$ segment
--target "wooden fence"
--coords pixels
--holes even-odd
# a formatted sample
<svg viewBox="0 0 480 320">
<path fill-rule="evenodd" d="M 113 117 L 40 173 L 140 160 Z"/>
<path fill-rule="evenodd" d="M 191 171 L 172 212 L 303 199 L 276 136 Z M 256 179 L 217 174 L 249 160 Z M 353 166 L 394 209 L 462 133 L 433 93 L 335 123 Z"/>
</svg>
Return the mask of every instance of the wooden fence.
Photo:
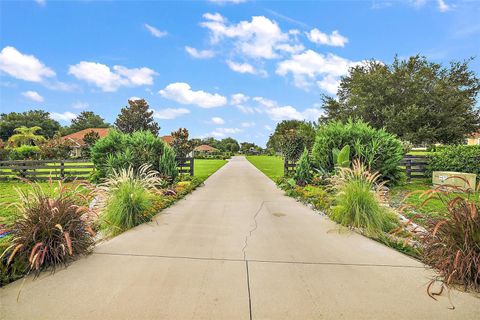
<svg viewBox="0 0 480 320">
<path fill-rule="evenodd" d="M 426 171 L 428 163 L 428 157 L 419 155 L 407 155 L 400 161 L 400 166 L 405 167 L 406 176 L 408 181 L 412 179 L 419 178 L 426 178 Z M 296 170 L 296 162 L 284 160 L 284 175 L 288 176 Z"/>
<path fill-rule="evenodd" d="M 38 181 L 43 180 L 86 180 L 94 169 L 93 163 L 85 162 L 85 160 L 75 160 L 26 160 L 0 161 L 0 180 L 7 180 L 19 178 Z M 194 158 L 176 158 L 179 174 L 185 174 L 194 175 Z"/>
<path fill-rule="evenodd" d="M 185 158 L 176 158 L 177 163 L 178 171 L 180 174 L 189 174 L 190 176 L 194 176 L 194 158 L 192 157 L 189 157 Z"/>
<path fill-rule="evenodd" d="M 403 158 L 400 165 L 405 167 L 406 176 L 408 181 L 414 178 L 426 178 L 426 173 L 427 165 L 429 164 L 427 156 L 416 155 L 416 156 L 412 155 L 408 155 Z"/>
<path fill-rule="evenodd" d="M 94 167 L 92 163 L 86 163 L 85 160 L 16 160 L 14 161 L 0 161 L 0 180 L 6 180 L 14 178 L 21 178 L 31 180 L 64 180 L 77 179 L 81 180 L 87 179 Z"/>
</svg>

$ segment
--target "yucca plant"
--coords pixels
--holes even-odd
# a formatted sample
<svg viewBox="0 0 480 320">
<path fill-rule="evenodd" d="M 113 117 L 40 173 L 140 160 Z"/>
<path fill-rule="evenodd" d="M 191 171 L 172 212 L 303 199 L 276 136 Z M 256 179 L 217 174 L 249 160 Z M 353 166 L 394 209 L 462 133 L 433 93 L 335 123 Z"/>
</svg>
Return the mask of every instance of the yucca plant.
<svg viewBox="0 0 480 320">
<path fill-rule="evenodd" d="M 91 249 L 94 243 L 94 232 L 90 226 L 90 209 L 86 206 L 90 195 L 79 185 L 70 187 L 60 182 L 53 196 L 47 195 L 38 184 L 32 184 L 30 190 L 18 191 L 20 200 L 14 204 L 17 209 L 17 215 L 11 228 L 12 236 L 10 241 L 11 245 L 4 251 L 0 258 L 8 266 L 13 263 L 28 266 L 26 272 L 32 271 L 37 275 L 43 270 L 50 267 L 53 273 L 59 265 L 66 265 L 77 255 L 87 254 Z"/>
<path fill-rule="evenodd" d="M 158 172 L 151 169 L 150 165 L 146 164 L 141 166 L 137 172 L 131 166 L 127 169 L 113 170 L 112 174 L 98 187 L 101 203 L 98 205 L 103 208 L 101 227 L 108 235 L 115 235 L 123 232 L 150 219 L 152 214 L 151 209 L 154 204 L 155 194 L 160 191 L 156 188 L 164 183 L 160 177 Z"/>
<path fill-rule="evenodd" d="M 475 188 L 465 190 L 455 187 L 438 187 L 423 194 L 427 196 L 423 204 L 433 199 L 439 199 L 445 206 L 447 213 L 446 217 L 441 219 L 428 219 L 426 225 L 427 231 L 421 241 L 423 248 L 423 261 L 434 268 L 439 272 L 439 277 L 433 280 L 431 284 L 439 280 L 448 286 L 454 284 L 462 285 L 466 288 L 471 288 L 480 293 L 480 217 L 479 213 L 480 207 L 480 184 Z M 432 297 L 436 294 L 430 291 L 431 285 L 428 288 L 428 293 Z"/>
<path fill-rule="evenodd" d="M 382 232 L 393 228 L 396 222 L 394 215 L 381 206 L 379 200 L 379 191 L 385 182 L 379 182 L 379 172 L 372 173 L 357 159 L 352 162 L 352 168 L 338 168 L 337 174 L 331 178 L 333 187 L 336 191 L 335 204 L 332 209 L 331 218 L 335 221 L 345 226 L 362 229 L 368 236 L 379 236 Z"/>
<path fill-rule="evenodd" d="M 302 154 L 296 167 L 294 178 L 298 186 L 304 186 L 311 181 L 312 177 L 311 168 L 308 151 L 305 147 L 303 154 Z"/>
</svg>

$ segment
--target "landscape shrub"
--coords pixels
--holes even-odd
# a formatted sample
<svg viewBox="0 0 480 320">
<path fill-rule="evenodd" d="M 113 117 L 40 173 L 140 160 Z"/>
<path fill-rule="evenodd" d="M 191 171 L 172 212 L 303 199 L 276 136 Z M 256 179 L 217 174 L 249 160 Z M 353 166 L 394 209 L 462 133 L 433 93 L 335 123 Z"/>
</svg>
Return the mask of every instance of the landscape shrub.
<svg viewBox="0 0 480 320">
<path fill-rule="evenodd" d="M 309 157 L 308 150 L 305 148 L 303 153 L 300 158 L 298 163 L 297 164 L 295 173 L 294 178 L 295 179 L 297 184 L 300 185 L 305 185 L 310 182 L 312 177 L 311 168 Z"/>
<path fill-rule="evenodd" d="M 40 157 L 43 159 L 66 159 L 70 158 L 70 154 L 73 148 L 73 142 L 69 140 L 62 140 L 60 136 L 55 136 L 55 137 L 40 144 Z"/>
<path fill-rule="evenodd" d="M 9 159 L 12 160 L 34 160 L 39 159 L 40 155 L 40 149 L 38 146 L 28 145 L 21 145 L 21 146 L 10 149 L 9 155 Z"/>
<path fill-rule="evenodd" d="M 449 146 L 443 146 L 443 148 L 430 156 L 430 162 L 428 168 L 429 172 L 436 171 L 451 171 L 480 174 L 480 145 L 451 145 Z"/>
<path fill-rule="evenodd" d="M 172 149 L 168 147 L 164 149 L 164 152 L 161 157 L 159 161 L 159 171 L 164 177 L 173 181 L 178 176 L 178 172 L 175 153 Z"/>
<path fill-rule="evenodd" d="M 19 201 L 14 205 L 17 209 L 11 228 L 12 235 L 9 241 L 10 246 L 4 251 L 0 259 L 6 272 L 12 273 L 19 272 L 19 266 L 23 266 L 27 269 L 21 270 L 25 273 L 33 271 L 37 275 L 43 270 L 50 267 L 54 271 L 58 266 L 67 264 L 77 255 L 87 254 L 91 249 L 94 243 L 94 233 L 90 225 L 90 209 L 85 206 L 89 197 L 79 185 L 68 187 L 60 182 L 54 196 L 47 195 L 38 184 L 32 184 L 31 190 L 19 191 Z"/>
<path fill-rule="evenodd" d="M 357 159 L 353 161 L 352 168 L 339 168 L 338 172 L 332 179 L 332 184 L 336 192 L 335 200 L 335 204 L 332 208 L 331 214 L 331 218 L 335 221 L 344 226 L 363 229 L 368 236 L 379 236 L 384 231 L 388 231 L 395 226 L 395 216 L 380 205 L 378 193 L 383 184 L 378 182 L 380 176 L 379 173 L 372 173 Z"/>
<path fill-rule="evenodd" d="M 382 180 L 388 180 L 393 184 L 399 181 L 403 175 L 399 165 L 404 155 L 404 150 L 401 141 L 391 134 L 382 129 L 376 129 L 361 121 L 353 121 L 351 120 L 345 123 L 333 121 L 321 126 L 317 130 L 316 137 L 312 152 L 312 160 L 314 165 L 329 172 L 334 172 L 333 149 L 341 149 L 347 145 L 351 148 L 350 160 L 359 159 L 371 170 L 379 173 Z"/>
<path fill-rule="evenodd" d="M 9 151 L 6 147 L 6 145 L 2 139 L 0 139 L 0 161 L 6 160 L 8 156 Z"/>
<path fill-rule="evenodd" d="M 103 208 L 101 215 L 101 227 L 107 235 L 116 235 L 147 221 L 156 213 L 150 209 L 155 208 L 155 200 L 157 196 L 157 186 L 162 184 L 162 180 L 157 171 L 151 169 L 150 165 L 142 165 L 137 171 L 132 168 L 115 170 L 99 185 L 98 192 L 103 202 L 99 206 Z"/>
<path fill-rule="evenodd" d="M 458 189 L 452 190 L 445 190 L 438 188 L 434 189 L 427 200 L 440 199 L 448 213 L 447 217 L 443 219 L 429 219 L 427 223 L 427 232 L 421 239 L 423 246 L 423 261 L 438 270 L 440 274 L 440 279 L 437 278 L 432 281 L 439 280 L 443 281 L 447 286 L 457 284 L 462 285 L 466 288 L 471 288 L 480 293 L 480 200 L 479 202 L 480 183 L 477 187 L 476 193 L 466 192 L 461 193 Z"/>
<path fill-rule="evenodd" d="M 114 170 L 126 169 L 132 167 L 134 171 L 138 170 L 143 164 L 149 164 L 152 170 L 159 171 L 160 160 L 163 154 L 165 149 L 169 148 L 162 139 L 154 135 L 148 131 L 139 131 L 129 134 L 125 134 L 115 130 L 110 130 L 107 136 L 97 141 L 91 149 L 91 158 L 95 168 L 93 180 L 97 181 L 105 177 Z"/>
</svg>

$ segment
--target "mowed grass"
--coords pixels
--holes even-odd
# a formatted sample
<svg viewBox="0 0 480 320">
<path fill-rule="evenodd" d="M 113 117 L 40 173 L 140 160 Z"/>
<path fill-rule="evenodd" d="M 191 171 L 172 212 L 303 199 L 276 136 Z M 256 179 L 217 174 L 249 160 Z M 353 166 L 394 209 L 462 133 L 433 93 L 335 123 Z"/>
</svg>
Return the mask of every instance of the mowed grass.
<svg viewBox="0 0 480 320">
<path fill-rule="evenodd" d="M 202 180 L 205 180 L 219 169 L 228 162 L 226 160 L 216 159 L 195 159 L 194 162 L 194 176 Z"/>
<path fill-rule="evenodd" d="M 272 180 L 275 181 L 283 176 L 284 172 L 283 171 L 283 167 L 284 161 L 282 157 L 276 156 L 269 156 L 261 155 L 259 156 L 246 156 L 247 160 L 249 161 L 257 168 Z"/>
</svg>

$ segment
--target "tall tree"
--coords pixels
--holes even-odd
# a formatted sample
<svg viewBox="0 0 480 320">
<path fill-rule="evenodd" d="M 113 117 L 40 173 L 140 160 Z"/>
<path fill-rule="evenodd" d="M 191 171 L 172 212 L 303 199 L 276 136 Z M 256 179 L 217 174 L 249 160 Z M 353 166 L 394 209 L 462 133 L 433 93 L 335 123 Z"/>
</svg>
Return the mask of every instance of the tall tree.
<svg viewBox="0 0 480 320">
<path fill-rule="evenodd" d="M 469 67 L 470 60 L 459 62 L 453 62 L 447 67 L 427 61 L 425 57 L 417 55 L 401 61 L 397 56 L 390 66 L 376 61 L 371 61 L 351 69 L 349 75 L 342 78 L 336 99 L 331 97 L 324 96 L 324 108 L 327 114 L 320 121 L 337 120 L 345 121 L 349 118 L 360 118 L 377 128 L 384 128 L 400 137 L 415 144 L 428 143 L 443 143 L 447 144 L 462 142 L 466 135 L 477 130 L 480 125 L 480 111 L 476 108 L 477 96 L 480 90 L 480 80 Z"/>
<path fill-rule="evenodd" d="M 178 130 L 171 133 L 171 135 L 173 139 L 171 146 L 175 152 L 178 157 L 185 157 L 192 151 L 194 147 L 192 142 L 190 141 L 189 140 L 189 133 L 187 129 L 185 128 L 179 128 Z"/>
<path fill-rule="evenodd" d="M 48 139 L 53 137 L 55 133 L 59 131 L 61 127 L 59 123 L 51 118 L 48 112 L 41 110 L 31 110 L 20 113 L 12 112 L 7 114 L 5 113 L 0 114 L 0 139 L 7 141 L 14 133 L 15 129 L 23 126 L 26 127 L 32 127 L 37 126 L 42 128 L 36 133 L 43 136 Z"/>
<path fill-rule="evenodd" d="M 37 134 L 42 128 L 38 126 L 28 127 L 22 126 L 14 130 L 15 134 L 14 134 L 9 138 L 8 142 L 14 146 L 27 145 L 37 145 L 42 142 L 46 140 L 44 136 Z"/>
<path fill-rule="evenodd" d="M 158 124 L 154 121 L 153 116 L 153 111 L 151 111 L 148 104 L 143 98 L 139 100 L 129 100 L 128 103 L 129 105 L 121 109 L 121 111 L 117 118 L 115 122 L 115 126 L 121 131 L 125 133 L 131 133 L 137 131 L 151 131 L 154 135 L 158 135 L 160 128 Z"/>
<path fill-rule="evenodd" d="M 277 152 L 281 152 L 284 153 L 285 146 L 293 139 L 299 144 L 298 148 L 300 153 L 298 156 L 299 157 L 301 153 L 306 147 L 310 151 L 314 143 L 315 135 L 315 127 L 313 123 L 303 121 L 295 120 L 285 120 L 277 124 L 274 133 L 271 134 L 267 143 L 267 148 L 272 149 Z"/>
<path fill-rule="evenodd" d="M 240 150 L 240 146 L 237 140 L 234 139 L 230 137 L 228 137 L 223 139 L 219 142 L 218 146 L 221 151 L 228 152 L 237 152 Z"/>
<path fill-rule="evenodd" d="M 109 124 L 105 122 L 103 118 L 91 111 L 83 111 L 75 118 L 71 122 L 71 124 L 68 129 L 68 132 L 71 133 L 77 132 L 85 129 L 92 128 L 106 128 L 110 126 Z"/>
</svg>

